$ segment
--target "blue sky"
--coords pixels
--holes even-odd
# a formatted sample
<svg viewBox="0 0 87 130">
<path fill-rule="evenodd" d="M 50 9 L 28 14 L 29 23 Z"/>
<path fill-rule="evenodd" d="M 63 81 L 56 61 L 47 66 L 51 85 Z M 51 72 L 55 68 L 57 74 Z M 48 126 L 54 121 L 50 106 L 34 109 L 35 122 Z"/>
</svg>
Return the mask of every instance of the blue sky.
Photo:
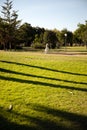
<svg viewBox="0 0 87 130">
<path fill-rule="evenodd" d="M 46 29 L 52 29 L 57 28 L 55 29 L 61 30 L 65 28 L 66 28 L 70 31 L 73 31 L 77 29 L 77 25 L 78 23 L 82 23 L 84 24 L 87 19 L 87 0 L 12 0 L 13 2 L 13 8 L 14 10 L 18 10 L 19 19 L 23 20 L 22 21 L 22 25 L 25 22 L 29 23 L 32 26 L 37 27 L 35 26 L 44 27 Z M 7 0 L 0 0 L 0 6 L 4 4 L 3 3 Z M 1 11 L 1 7 L 0 9 Z"/>
</svg>

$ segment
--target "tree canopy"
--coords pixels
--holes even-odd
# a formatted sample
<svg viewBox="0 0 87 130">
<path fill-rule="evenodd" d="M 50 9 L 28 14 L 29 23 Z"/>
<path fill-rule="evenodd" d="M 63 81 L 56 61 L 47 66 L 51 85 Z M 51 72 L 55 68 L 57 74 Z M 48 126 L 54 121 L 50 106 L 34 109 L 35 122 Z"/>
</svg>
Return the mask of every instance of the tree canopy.
<svg viewBox="0 0 87 130">
<path fill-rule="evenodd" d="M 2 12 L 1 10 L 2 16 L 0 19 L 0 28 L 1 34 L 0 35 L 1 39 L 0 37 L 0 42 L 3 43 L 4 47 L 4 49 L 9 49 L 7 48 L 11 49 L 12 48 L 12 44 L 13 44 L 16 38 L 17 30 L 21 21 L 16 19 L 18 19 L 18 16 L 17 11 L 13 10 L 12 9 L 12 4 L 13 6 L 12 1 L 8 0 L 7 0 L 6 1 L 2 7 Z"/>
<path fill-rule="evenodd" d="M 80 24 L 79 22 L 78 27 L 74 33 L 75 41 L 75 42 L 79 43 L 81 45 L 82 44 L 86 44 L 87 47 L 87 21 L 85 21 L 85 24 Z"/>
<path fill-rule="evenodd" d="M 65 46 L 65 34 L 67 34 L 66 40 L 67 46 L 80 45 L 86 45 L 87 48 L 87 21 L 85 21 L 85 24 L 78 24 L 78 28 L 73 32 L 70 31 L 66 29 L 64 29 L 60 31 L 56 29 L 52 30 L 50 30 L 38 27 L 32 27 L 31 24 L 27 23 L 20 24 L 21 22 L 21 20 L 18 20 L 18 11 L 13 10 L 13 1 L 7 0 L 6 1 L 2 7 L 1 14 L 2 14 L 0 18 L 0 49 L 7 49 L 16 48 L 18 43 L 18 45 L 21 45 L 30 47 L 31 46 L 37 48 L 45 48 L 45 44 L 47 44 L 48 43 L 50 48 L 59 48 L 61 46 Z"/>
</svg>

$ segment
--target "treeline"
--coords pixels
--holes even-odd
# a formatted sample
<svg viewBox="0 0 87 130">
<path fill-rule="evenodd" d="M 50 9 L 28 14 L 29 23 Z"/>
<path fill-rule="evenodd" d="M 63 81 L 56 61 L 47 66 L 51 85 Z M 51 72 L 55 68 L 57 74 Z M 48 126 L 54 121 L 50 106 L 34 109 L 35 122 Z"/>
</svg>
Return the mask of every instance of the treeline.
<svg viewBox="0 0 87 130">
<path fill-rule="evenodd" d="M 78 24 L 78 28 L 73 32 L 69 31 L 66 29 L 64 29 L 60 31 L 56 29 L 52 30 L 48 30 L 44 28 L 36 27 L 32 27 L 31 24 L 27 23 L 25 23 L 21 25 L 21 20 L 18 20 L 18 16 L 17 11 L 12 11 L 13 3 L 12 1 L 8 0 L 6 0 L 6 1 L 2 7 L 2 12 L 1 10 L 2 17 L 0 17 L 0 49 L 5 49 L 3 50 L 12 49 L 19 49 L 25 46 L 42 49 L 45 48 L 46 43 L 48 43 L 50 48 L 60 48 L 61 46 L 65 46 L 65 43 L 67 46 L 80 45 L 86 45 L 87 47 L 87 21 L 85 21 L 85 24 Z"/>
</svg>

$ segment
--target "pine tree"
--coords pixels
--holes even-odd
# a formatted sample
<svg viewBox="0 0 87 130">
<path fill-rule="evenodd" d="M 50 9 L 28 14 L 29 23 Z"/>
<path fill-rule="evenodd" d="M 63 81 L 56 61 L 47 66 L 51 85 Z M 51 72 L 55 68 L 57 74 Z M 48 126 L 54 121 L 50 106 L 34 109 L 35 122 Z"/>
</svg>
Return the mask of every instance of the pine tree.
<svg viewBox="0 0 87 130">
<path fill-rule="evenodd" d="M 7 48 L 11 49 L 12 48 L 12 44 L 14 44 L 14 41 L 16 37 L 16 34 L 18 27 L 19 26 L 21 21 L 16 19 L 18 19 L 18 15 L 16 10 L 15 12 L 14 9 L 12 12 L 12 10 L 13 2 L 9 0 L 6 0 L 5 4 L 4 2 L 4 6 L 2 6 L 2 12 L 1 10 L 2 16 L 1 18 L 2 22 L 2 26 L 3 24 L 2 29 L 4 33 L 4 35 L 3 37 L 3 33 L 1 33 L 2 37 L 1 35 L 2 38 L 3 43 L 4 41 L 4 48 L 6 48 L 7 50 Z M 5 41 L 3 39 L 7 39 Z"/>
</svg>

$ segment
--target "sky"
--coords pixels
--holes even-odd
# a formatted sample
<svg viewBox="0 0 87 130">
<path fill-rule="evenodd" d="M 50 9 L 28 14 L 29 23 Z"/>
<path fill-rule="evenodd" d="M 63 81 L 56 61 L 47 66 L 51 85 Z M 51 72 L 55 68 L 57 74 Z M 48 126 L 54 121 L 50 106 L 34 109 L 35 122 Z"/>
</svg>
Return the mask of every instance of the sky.
<svg viewBox="0 0 87 130">
<path fill-rule="evenodd" d="M 18 19 L 23 21 L 20 23 L 23 23 L 22 24 L 26 22 L 30 24 L 32 25 L 30 26 L 37 27 L 37 26 L 39 27 L 47 29 L 54 29 L 61 30 L 66 28 L 68 30 L 73 32 L 74 31 L 77 29 L 77 26 L 79 23 L 84 24 L 87 19 L 87 0 L 10 0 L 13 1 L 13 10 L 18 10 Z M 7 1 L 5 0 L 0 0 L 0 13 L 2 9 L 1 6 L 5 4 L 3 3 Z"/>
</svg>

